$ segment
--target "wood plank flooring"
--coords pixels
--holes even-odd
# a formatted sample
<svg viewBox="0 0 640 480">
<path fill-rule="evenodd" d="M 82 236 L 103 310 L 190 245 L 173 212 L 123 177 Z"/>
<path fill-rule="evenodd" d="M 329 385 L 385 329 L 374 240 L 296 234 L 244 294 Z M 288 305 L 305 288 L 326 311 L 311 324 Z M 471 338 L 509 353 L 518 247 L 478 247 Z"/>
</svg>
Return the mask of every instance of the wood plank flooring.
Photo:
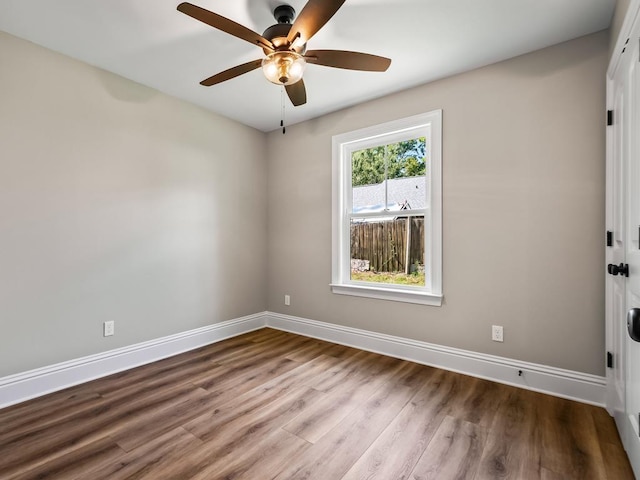
<svg viewBox="0 0 640 480">
<path fill-rule="evenodd" d="M 270 329 L 263 329 L 158 362 L 0 410 L 0 479 L 203 479 L 300 480 L 553 479 L 633 479 L 633 475 L 612 420 L 603 409 Z"/>
</svg>

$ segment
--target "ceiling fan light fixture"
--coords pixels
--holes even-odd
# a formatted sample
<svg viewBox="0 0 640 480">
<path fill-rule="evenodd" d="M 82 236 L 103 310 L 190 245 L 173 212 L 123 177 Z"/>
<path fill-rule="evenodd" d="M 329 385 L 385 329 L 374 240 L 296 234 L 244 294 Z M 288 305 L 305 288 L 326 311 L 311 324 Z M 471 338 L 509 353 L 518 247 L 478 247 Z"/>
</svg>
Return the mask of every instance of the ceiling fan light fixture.
<svg viewBox="0 0 640 480">
<path fill-rule="evenodd" d="M 296 83 L 302 78 L 306 64 L 303 56 L 293 51 L 276 51 L 266 56 L 262 62 L 262 67 L 265 77 L 271 82 L 278 85 L 290 85 Z"/>
<path fill-rule="evenodd" d="M 280 5 L 273 10 L 274 17 L 278 23 L 267 28 L 262 35 L 232 20 L 188 2 L 183 2 L 178 5 L 177 10 L 199 21 L 247 42 L 262 49 L 267 58 L 250 61 L 223 71 L 201 81 L 200 84 L 207 87 L 221 83 L 262 67 L 265 77 L 274 84 L 287 87 L 284 90 L 294 106 L 304 105 L 307 101 L 306 88 L 302 77 L 307 63 L 323 66 L 351 70 L 381 72 L 386 71 L 391 63 L 390 59 L 365 53 L 342 50 L 317 50 L 307 51 L 307 43 L 333 16 L 345 2 L 345 0 L 307 0 L 299 15 L 295 18 L 295 10 L 289 5 Z"/>
</svg>

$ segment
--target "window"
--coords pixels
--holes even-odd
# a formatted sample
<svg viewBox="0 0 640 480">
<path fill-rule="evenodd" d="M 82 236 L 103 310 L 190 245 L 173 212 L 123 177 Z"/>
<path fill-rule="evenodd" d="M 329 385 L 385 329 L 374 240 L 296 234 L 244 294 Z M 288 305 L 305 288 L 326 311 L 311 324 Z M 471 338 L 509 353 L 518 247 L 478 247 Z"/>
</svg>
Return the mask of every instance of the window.
<svg viewBox="0 0 640 480">
<path fill-rule="evenodd" d="M 431 112 L 339 135 L 333 136 L 333 202 L 332 289 L 334 293 L 440 306 L 442 301 L 442 245 L 441 172 L 442 110 Z"/>
</svg>

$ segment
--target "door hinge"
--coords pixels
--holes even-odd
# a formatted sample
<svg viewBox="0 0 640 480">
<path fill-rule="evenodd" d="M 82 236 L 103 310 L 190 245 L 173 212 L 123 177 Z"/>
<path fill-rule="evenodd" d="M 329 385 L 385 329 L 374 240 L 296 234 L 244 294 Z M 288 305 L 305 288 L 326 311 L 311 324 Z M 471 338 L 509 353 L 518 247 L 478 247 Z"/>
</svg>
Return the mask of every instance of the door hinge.
<svg viewBox="0 0 640 480">
<path fill-rule="evenodd" d="M 611 352 L 607 352 L 607 368 L 613 368 L 613 355 Z"/>
<path fill-rule="evenodd" d="M 609 126 L 613 125 L 613 110 L 607 110 L 607 126 Z"/>
<path fill-rule="evenodd" d="M 606 234 L 606 246 L 609 247 L 613 246 L 613 232 L 611 231 L 607 231 Z"/>
</svg>

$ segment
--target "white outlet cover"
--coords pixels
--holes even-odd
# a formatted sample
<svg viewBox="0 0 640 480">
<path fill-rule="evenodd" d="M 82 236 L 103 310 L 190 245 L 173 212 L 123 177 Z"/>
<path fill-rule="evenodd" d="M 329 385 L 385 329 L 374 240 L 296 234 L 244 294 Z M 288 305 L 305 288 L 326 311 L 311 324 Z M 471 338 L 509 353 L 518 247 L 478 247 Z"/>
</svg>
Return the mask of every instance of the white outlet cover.
<svg viewBox="0 0 640 480">
<path fill-rule="evenodd" d="M 493 325 L 492 328 L 492 339 L 493 341 L 502 342 L 504 341 L 503 336 L 503 327 L 501 326 Z"/>
<path fill-rule="evenodd" d="M 105 337 L 108 336 L 113 336 L 115 327 L 114 326 L 114 321 L 108 321 L 103 323 L 103 334 Z"/>
</svg>

